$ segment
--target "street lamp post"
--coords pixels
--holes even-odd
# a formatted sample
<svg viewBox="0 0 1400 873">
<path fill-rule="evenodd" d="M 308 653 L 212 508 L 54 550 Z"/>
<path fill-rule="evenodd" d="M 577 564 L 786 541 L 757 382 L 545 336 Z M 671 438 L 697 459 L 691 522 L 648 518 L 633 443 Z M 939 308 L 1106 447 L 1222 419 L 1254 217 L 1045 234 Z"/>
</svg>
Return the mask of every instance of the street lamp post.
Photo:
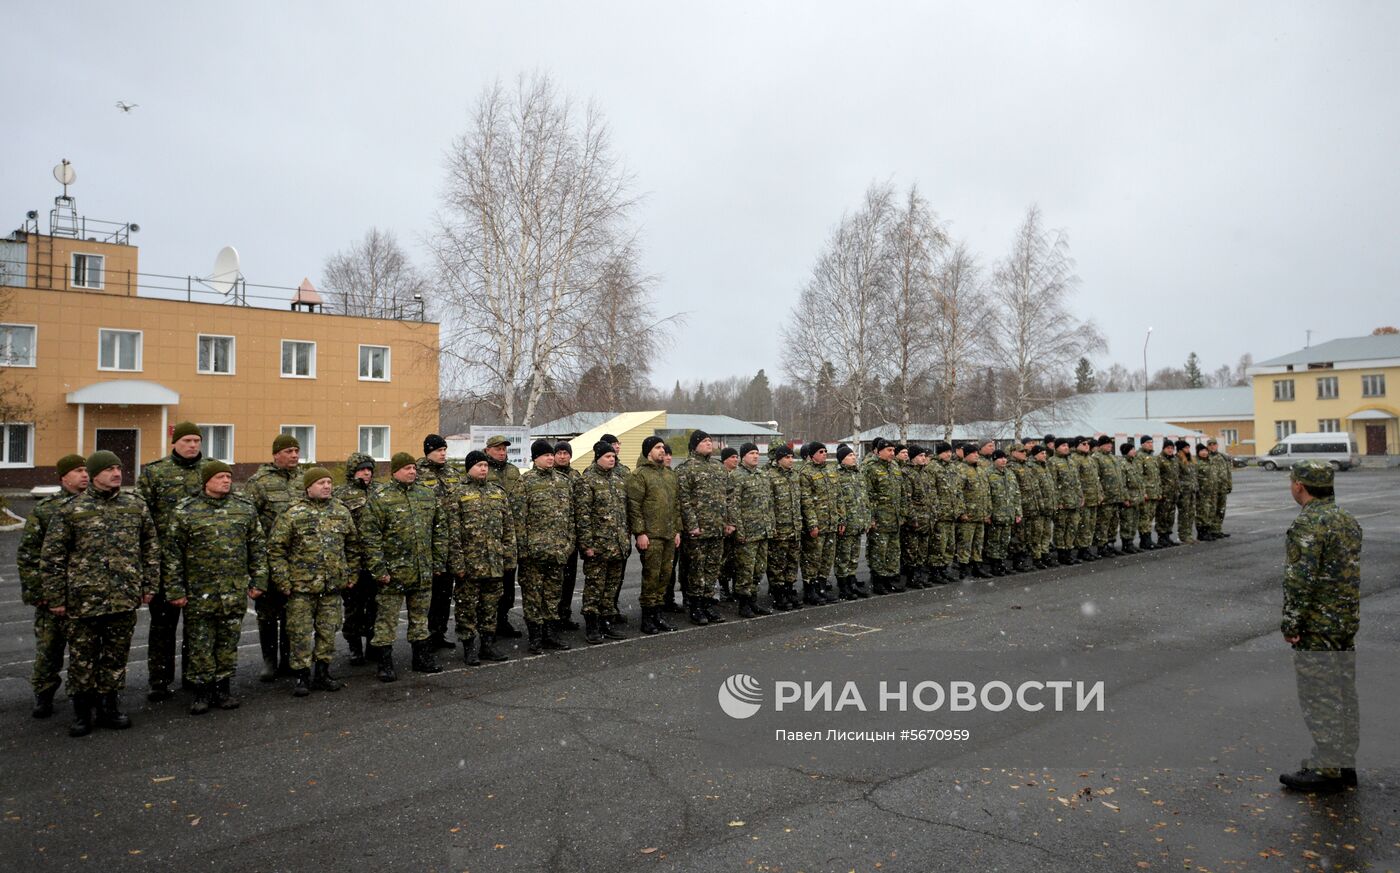
<svg viewBox="0 0 1400 873">
<path fill-rule="evenodd" d="M 1145 337 L 1143 353 L 1144 363 L 1144 419 L 1150 418 L 1149 409 L 1149 399 L 1150 377 L 1148 367 L 1147 350 L 1153 328 L 1149 326 Z"/>
</svg>

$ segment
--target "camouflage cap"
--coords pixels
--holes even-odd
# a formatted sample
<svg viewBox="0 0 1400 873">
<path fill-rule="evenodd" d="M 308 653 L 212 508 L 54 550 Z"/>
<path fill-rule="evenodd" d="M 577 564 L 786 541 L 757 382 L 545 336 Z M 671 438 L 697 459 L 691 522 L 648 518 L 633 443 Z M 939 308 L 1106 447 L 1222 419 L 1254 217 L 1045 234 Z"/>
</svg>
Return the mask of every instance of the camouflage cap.
<svg viewBox="0 0 1400 873">
<path fill-rule="evenodd" d="M 511 441 L 502 435 L 497 434 L 488 438 L 486 442 L 486 448 L 492 448 L 498 446 L 508 446 L 512 445 Z"/>
<path fill-rule="evenodd" d="M 1291 470 L 1291 480 L 1311 487 L 1332 487 L 1334 483 L 1334 468 L 1329 464 L 1317 461 L 1305 461 L 1294 465 Z"/>
<path fill-rule="evenodd" d="M 369 455 L 358 452 L 354 452 L 350 454 L 345 463 L 345 469 L 350 476 L 362 469 L 368 469 L 373 470 L 377 467 L 374 458 Z"/>
</svg>

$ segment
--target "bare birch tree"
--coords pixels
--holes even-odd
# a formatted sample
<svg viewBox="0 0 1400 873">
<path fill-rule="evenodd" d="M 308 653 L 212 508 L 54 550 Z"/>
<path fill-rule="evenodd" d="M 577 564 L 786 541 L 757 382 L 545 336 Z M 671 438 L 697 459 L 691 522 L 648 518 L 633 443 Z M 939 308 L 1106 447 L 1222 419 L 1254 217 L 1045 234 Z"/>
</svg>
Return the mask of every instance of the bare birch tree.
<svg viewBox="0 0 1400 873">
<path fill-rule="evenodd" d="M 931 338 L 937 420 L 943 425 L 945 441 L 951 439 L 954 426 L 959 420 L 958 399 L 965 386 L 985 360 L 986 340 L 992 315 L 985 297 L 980 267 L 964 241 L 960 241 L 947 247 L 937 262 L 932 284 Z"/>
<path fill-rule="evenodd" d="M 887 405 L 881 412 L 885 421 L 898 425 L 900 441 L 907 441 L 915 403 L 922 395 L 934 368 L 935 316 L 934 274 L 936 258 L 946 244 L 946 234 L 926 201 L 915 186 L 911 186 L 900 207 L 893 211 L 884 242 L 888 250 L 886 261 L 889 269 L 887 303 L 880 312 L 879 327 L 886 338 L 887 358 L 890 370 L 886 393 Z"/>
<path fill-rule="evenodd" d="M 1017 439 L 1021 438 L 1029 413 L 1053 399 L 1043 374 L 1058 374 L 1068 370 L 1082 356 L 1107 349 L 1104 338 L 1092 321 L 1081 321 L 1070 312 L 1067 300 L 1079 284 L 1066 235 L 1062 231 L 1046 229 L 1038 206 L 1032 204 L 1015 235 L 1009 255 L 996 268 L 993 283 L 997 313 L 991 327 L 999 364 L 1006 369 L 1007 418 Z"/>
<path fill-rule="evenodd" d="M 322 289 L 326 295 L 328 310 L 335 313 L 380 318 L 400 318 L 417 316 L 421 312 L 427 288 L 426 279 L 415 267 L 392 233 L 372 227 L 359 242 L 327 259 L 323 268 Z"/>
<path fill-rule="evenodd" d="M 440 294 L 445 295 L 443 355 L 457 359 L 455 371 L 508 422 L 529 425 L 546 390 L 577 364 L 586 300 L 599 289 L 608 259 L 616 252 L 635 199 L 629 194 L 629 179 L 611 152 L 608 127 L 594 105 L 580 110 L 546 75 L 520 76 L 511 90 L 497 83 L 480 97 L 469 131 L 455 141 L 447 159 L 448 177 L 432 243 Z"/>
</svg>

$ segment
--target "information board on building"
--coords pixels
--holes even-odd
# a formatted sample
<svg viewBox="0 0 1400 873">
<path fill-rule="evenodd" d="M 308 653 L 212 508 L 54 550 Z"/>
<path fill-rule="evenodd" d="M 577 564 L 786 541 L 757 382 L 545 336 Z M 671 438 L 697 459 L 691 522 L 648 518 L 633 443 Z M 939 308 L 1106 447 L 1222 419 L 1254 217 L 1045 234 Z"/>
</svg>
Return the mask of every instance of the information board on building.
<svg viewBox="0 0 1400 873">
<path fill-rule="evenodd" d="M 518 426 L 496 425 L 472 425 L 470 429 L 470 450 L 485 450 L 487 440 L 494 435 L 500 434 L 512 443 L 507 448 L 507 461 L 522 469 L 530 465 L 528 454 L 529 433 L 527 428 Z"/>
</svg>

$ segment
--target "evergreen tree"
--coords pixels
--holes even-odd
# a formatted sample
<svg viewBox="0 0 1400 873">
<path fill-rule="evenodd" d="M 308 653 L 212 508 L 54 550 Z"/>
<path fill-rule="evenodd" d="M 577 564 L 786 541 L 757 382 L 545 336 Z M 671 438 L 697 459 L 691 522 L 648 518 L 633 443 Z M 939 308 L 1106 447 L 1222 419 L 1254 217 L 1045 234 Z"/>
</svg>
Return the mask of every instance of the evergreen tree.
<svg viewBox="0 0 1400 873">
<path fill-rule="evenodd" d="M 1092 365 L 1086 357 L 1080 357 L 1075 370 L 1075 393 L 1080 394 L 1094 393 L 1096 389 L 1096 378 Z"/>
<path fill-rule="evenodd" d="M 1188 388 L 1202 388 L 1205 384 L 1205 377 L 1201 370 L 1198 355 L 1193 351 L 1188 356 L 1185 363 L 1184 370 Z"/>
</svg>

